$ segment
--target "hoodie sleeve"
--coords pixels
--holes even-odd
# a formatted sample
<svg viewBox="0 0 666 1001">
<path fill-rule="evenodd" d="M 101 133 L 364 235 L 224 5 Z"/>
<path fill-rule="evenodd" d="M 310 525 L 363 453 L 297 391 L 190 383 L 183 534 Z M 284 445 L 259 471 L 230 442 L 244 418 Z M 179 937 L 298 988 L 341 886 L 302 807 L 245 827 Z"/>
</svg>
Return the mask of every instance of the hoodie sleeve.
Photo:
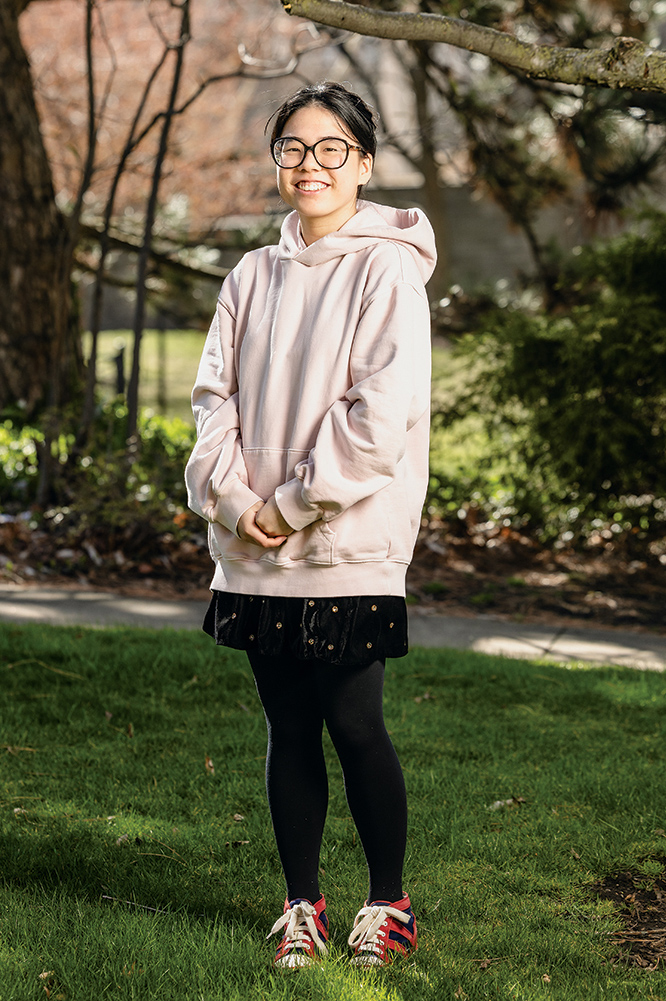
<svg viewBox="0 0 666 1001">
<path fill-rule="evenodd" d="M 219 522 L 236 535 L 239 517 L 251 506 L 262 499 L 250 489 L 242 451 L 238 405 L 238 389 L 234 353 L 235 315 L 234 302 L 237 298 L 238 285 L 236 272 L 232 272 L 224 284 L 206 341 L 192 395 L 192 404 L 197 430 L 197 441 L 186 467 L 185 474 L 189 507 L 209 522 Z"/>
<path fill-rule="evenodd" d="M 329 521 L 359 501 L 377 492 L 390 483 L 405 451 L 407 435 L 417 422 L 429 414 L 430 396 L 430 312 L 425 290 L 402 280 L 377 292 L 364 309 L 356 331 L 350 359 L 351 389 L 326 412 L 309 457 L 296 466 L 295 477 L 275 490 L 276 502 L 282 515 L 290 526 L 298 531 L 320 518 Z"/>
</svg>

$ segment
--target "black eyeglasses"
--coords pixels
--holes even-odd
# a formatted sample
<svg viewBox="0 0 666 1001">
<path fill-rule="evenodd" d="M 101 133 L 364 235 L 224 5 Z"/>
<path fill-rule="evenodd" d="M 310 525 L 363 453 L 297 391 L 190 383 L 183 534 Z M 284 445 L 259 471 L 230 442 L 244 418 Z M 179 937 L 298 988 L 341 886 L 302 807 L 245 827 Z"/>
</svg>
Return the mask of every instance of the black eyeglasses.
<svg viewBox="0 0 666 1001">
<path fill-rule="evenodd" d="M 308 151 L 312 151 L 315 160 L 322 167 L 328 169 L 337 169 L 343 166 L 347 161 L 350 150 L 364 151 L 361 147 L 349 144 L 346 140 L 334 137 L 323 138 L 310 147 L 295 137 L 286 136 L 274 140 L 271 145 L 272 157 L 278 166 L 284 168 L 294 168 L 299 166 L 304 162 Z"/>
</svg>

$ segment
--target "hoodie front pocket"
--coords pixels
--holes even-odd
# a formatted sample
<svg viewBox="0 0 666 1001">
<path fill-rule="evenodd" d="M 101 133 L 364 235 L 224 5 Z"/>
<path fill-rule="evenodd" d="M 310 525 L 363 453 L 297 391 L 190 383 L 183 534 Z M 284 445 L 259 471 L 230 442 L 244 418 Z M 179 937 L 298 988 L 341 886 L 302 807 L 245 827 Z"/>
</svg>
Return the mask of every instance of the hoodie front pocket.
<svg viewBox="0 0 666 1001">
<path fill-rule="evenodd" d="M 266 550 L 263 559 L 277 565 L 285 565 L 297 562 L 304 562 L 327 566 L 333 565 L 334 559 L 335 534 L 325 522 L 318 521 L 302 529 L 289 535 L 283 545 L 276 549 Z"/>
<path fill-rule="evenodd" d="M 390 540 L 389 529 L 389 515 L 385 490 L 358 502 L 341 514 L 327 522 L 328 527 L 334 534 L 334 563 L 377 562 L 385 560 L 388 553 Z"/>
<path fill-rule="evenodd" d="M 266 501 L 274 492 L 276 488 L 284 482 L 285 472 L 286 450 L 282 449 L 262 448 L 243 448 L 243 457 L 248 479 L 248 484 L 251 490 Z"/>
</svg>

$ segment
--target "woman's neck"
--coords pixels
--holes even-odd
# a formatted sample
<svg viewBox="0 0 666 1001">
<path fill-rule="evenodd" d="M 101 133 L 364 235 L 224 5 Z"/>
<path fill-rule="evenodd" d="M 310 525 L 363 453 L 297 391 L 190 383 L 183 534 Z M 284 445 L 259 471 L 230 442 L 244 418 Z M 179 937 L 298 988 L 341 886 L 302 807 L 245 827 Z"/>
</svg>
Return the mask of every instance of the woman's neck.
<svg viewBox="0 0 666 1001">
<path fill-rule="evenodd" d="M 299 216 L 301 234 L 306 245 L 308 246 L 332 232 L 336 232 L 344 226 L 356 213 L 356 206 L 344 218 L 333 221 L 326 217 L 320 218 L 304 218 Z"/>
</svg>

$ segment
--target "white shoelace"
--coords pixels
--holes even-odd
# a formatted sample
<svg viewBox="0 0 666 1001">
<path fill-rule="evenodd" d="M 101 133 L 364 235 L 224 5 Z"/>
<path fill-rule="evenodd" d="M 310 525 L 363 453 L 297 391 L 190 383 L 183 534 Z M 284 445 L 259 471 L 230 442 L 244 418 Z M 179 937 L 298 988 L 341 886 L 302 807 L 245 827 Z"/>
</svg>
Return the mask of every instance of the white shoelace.
<svg viewBox="0 0 666 1001">
<path fill-rule="evenodd" d="M 314 919 L 316 912 L 315 907 L 307 901 L 299 901 L 276 921 L 267 938 L 269 938 L 286 926 L 285 935 L 287 949 L 302 948 L 306 951 L 310 937 L 314 943 L 325 955 L 329 951 L 321 938 Z"/>
<path fill-rule="evenodd" d="M 379 940 L 385 938 L 386 934 L 382 927 L 390 916 L 406 925 L 411 919 L 411 915 L 390 906 L 378 904 L 362 908 L 356 916 L 354 926 L 348 940 L 349 947 L 358 951 L 371 952 L 381 955 L 386 944 Z"/>
</svg>

